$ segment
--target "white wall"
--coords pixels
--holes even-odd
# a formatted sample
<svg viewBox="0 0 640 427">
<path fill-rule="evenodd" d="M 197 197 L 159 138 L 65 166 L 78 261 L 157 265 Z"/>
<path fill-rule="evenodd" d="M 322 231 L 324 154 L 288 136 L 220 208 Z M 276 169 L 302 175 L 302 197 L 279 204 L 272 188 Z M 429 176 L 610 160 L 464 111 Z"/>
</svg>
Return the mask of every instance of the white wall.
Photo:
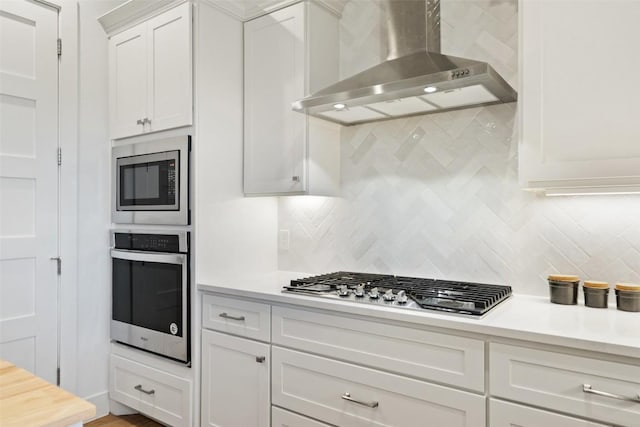
<svg viewBox="0 0 640 427">
<path fill-rule="evenodd" d="M 76 392 L 81 397 L 88 398 L 98 405 L 98 416 L 107 412 L 109 329 L 111 292 L 110 287 L 109 231 L 110 225 L 109 173 L 110 164 L 109 153 L 110 141 L 108 135 L 108 61 L 107 38 L 96 18 L 119 4 L 122 0 L 80 0 L 79 4 L 79 115 L 78 130 L 79 134 L 78 149 L 78 259 L 77 314 L 78 318 Z"/>
<path fill-rule="evenodd" d="M 511 284 L 516 292 L 538 295 L 547 295 L 546 275 L 551 272 L 577 274 L 586 279 L 640 282 L 640 196 L 544 198 L 520 190 L 517 177 L 518 134 L 515 125 L 516 103 L 342 128 L 341 151 L 342 194 L 340 198 L 288 197 L 279 199 L 279 229 L 290 229 L 290 251 L 279 251 L 279 269 L 323 273 L 341 269 Z M 517 72 L 517 2 L 513 0 L 442 0 L 442 49 L 445 53 L 488 61 L 516 87 Z M 378 3 L 352 0 L 348 3 L 341 21 L 341 75 L 348 76 L 380 61 L 385 49 L 381 45 Z"/>
<path fill-rule="evenodd" d="M 249 275 L 275 271 L 277 267 L 276 236 L 277 224 L 277 200 L 272 197 L 244 198 L 243 191 L 243 28 L 241 23 L 211 7 L 201 7 L 199 22 L 203 40 L 209 40 L 206 46 L 198 49 L 196 81 L 196 147 L 195 151 L 196 183 L 196 283 L 218 284 L 228 276 Z"/>
</svg>

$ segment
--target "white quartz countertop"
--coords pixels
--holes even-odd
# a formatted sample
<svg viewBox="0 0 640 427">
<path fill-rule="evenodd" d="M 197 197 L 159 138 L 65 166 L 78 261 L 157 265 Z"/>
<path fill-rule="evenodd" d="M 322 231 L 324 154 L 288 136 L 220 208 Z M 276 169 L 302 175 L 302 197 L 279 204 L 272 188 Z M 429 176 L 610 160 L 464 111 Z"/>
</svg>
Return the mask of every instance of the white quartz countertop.
<svg viewBox="0 0 640 427">
<path fill-rule="evenodd" d="M 581 304 L 572 306 L 552 304 L 548 298 L 522 295 L 514 295 L 494 308 L 482 318 L 478 318 L 426 310 L 422 311 L 376 306 L 360 303 L 287 293 L 282 293 L 281 289 L 292 279 L 311 276 L 305 273 L 283 272 L 274 273 L 242 278 L 221 279 L 215 283 L 197 285 L 199 290 L 232 296 L 256 299 L 275 304 L 291 304 L 304 307 L 342 312 L 349 314 L 403 322 L 493 336 L 569 347 L 640 359 L 640 313 L 623 312 L 611 306 L 607 309 L 588 308 Z"/>
</svg>

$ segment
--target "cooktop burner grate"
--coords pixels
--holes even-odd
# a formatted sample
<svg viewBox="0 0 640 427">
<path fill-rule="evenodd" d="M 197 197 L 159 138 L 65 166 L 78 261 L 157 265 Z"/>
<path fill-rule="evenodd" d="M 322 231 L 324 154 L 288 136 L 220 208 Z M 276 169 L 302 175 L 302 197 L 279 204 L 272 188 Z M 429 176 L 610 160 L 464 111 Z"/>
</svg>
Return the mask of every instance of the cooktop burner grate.
<svg viewBox="0 0 640 427">
<path fill-rule="evenodd" d="M 284 287 L 283 292 L 301 293 L 327 297 L 342 298 L 364 303 L 371 303 L 417 309 L 431 309 L 479 316 L 484 314 L 511 295 L 512 291 L 510 286 L 467 282 L 364 273 L 347 272 L 342 271 L 293 280 L 290 285 Z"/>
</svg>

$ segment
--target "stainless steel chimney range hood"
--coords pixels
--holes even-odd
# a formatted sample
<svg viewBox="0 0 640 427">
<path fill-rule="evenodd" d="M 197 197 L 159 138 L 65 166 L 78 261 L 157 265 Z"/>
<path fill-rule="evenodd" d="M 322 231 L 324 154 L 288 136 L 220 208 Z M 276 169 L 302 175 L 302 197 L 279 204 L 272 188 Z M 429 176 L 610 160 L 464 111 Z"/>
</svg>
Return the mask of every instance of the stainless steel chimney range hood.
<svg viewBox="0 0 640 427">
<path fill-rule="evenodd" d="M 517 101 L 517 93 L 488 63 L 448 55 L 440 54 L 440 0 L 382 0 L 386 21 L 388 52 L 386 61 L 293 103 L 292 107 L 296 111 L 345 125 L 351 125 L 414 115 L 434 113 L 458 109 Z"/>
</svg>

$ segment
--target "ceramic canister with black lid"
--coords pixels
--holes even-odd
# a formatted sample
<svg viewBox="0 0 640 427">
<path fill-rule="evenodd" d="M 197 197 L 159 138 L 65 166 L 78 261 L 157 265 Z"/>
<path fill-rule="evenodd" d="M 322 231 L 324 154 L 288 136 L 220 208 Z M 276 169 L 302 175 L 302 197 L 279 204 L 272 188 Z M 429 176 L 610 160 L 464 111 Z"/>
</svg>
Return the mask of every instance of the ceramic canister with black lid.
<svg viewBox="0 0 640 427">
<path fill-rule="evenodd" d="M 583 288 L 585 301 L 585 306 L 596 308 L 608 308 L 608 303 L 609 285 L 607 282 L 595 281 L 589 281 L 585 280 L 583 284 Z"/>
<path fill-rule="evenodd" d="M 618 283 L 615 288 L 617 307 L 620 310 L 625 311 L 636 312 L 640 312 L 640 285 L 634 284 L 630 284 Z"/>
<path fill-rule="evenodd" d="M 576 305 L 577 303 L 578 288 L 580 280 L 579 276 L 559 274 L 553 274 L 548 276 L 548 280 L 550 288 L 550 299 L 552 303 L 568 305 Z"/>
</svg>

